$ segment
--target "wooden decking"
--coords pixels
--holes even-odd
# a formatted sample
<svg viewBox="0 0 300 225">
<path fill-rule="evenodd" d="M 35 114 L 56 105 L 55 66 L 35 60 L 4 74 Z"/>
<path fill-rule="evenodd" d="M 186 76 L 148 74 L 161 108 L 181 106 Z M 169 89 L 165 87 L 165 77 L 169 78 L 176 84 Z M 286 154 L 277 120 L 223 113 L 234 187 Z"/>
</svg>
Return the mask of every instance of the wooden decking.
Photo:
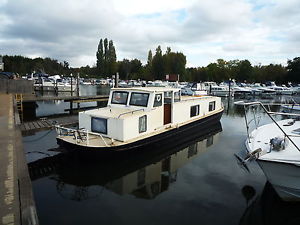
<svg viewBox="0 0 300 225">
<path fill-rule="evenodd" d="M 78 123 L 78 115 L 74 115 L 70 116 L 69 115 L 67 116 L 52 118 L 41 118 L 38 120 L 27 122 L 22 123 L 20 126 L 22 133 L 24 133 L 32 131 L 37 131 L 42 130 L 51 129 L 55 126 L 54 125 L 68 126 L 77 125 Z"/>
</svg>

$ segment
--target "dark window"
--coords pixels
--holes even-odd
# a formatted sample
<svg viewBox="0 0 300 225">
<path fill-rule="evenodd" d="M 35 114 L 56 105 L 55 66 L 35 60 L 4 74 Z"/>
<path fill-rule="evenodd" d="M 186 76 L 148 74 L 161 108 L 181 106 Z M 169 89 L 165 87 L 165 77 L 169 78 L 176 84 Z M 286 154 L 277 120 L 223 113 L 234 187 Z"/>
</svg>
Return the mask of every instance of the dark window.
<svg viewBox="0 0 300 225">
<path fill-rule="evenodd" d="M 172 92 L 164 92 L 164 104 L 171 104 L 171 98 Z"/>
<path fill-rule="evenodd" d="M 191 106 L 190 111 L 190 117 L 193 117 L 199 115 L 199 110 L 200 112 L 199 108 L 200 109 L 199 105 L 194 105 L 196 106 Z"/>
<path fill-rule="evenodd" d="M 211 111 L 215 110 L 215 101 L 211 102 L 209 102 L 209 111 Z"/>
<path fill-rule="evenodd" d="M 131 96 L 129 104 L 131 105 L 138 106 L 142 106 L 147 107 L 149 95 L 148 93 L 132 93 Z"/>
<path fill-rule="evenodd" d="M 126 105 L 127 103 L 128 96 L 128 92 L 122 91 L 114 91 L 112 95 L 112 98 L 111 103 L 116 104 L 121 104 Z"/>
<path fill-rule="evenodd" d="M 141 117 L 139 117 L 139 133 L 146 132 L 147 128 L 147 116 L 145 115 Z"/>
<path fill-rule="evenodd" d="M 107 134 L 107 119 L 101 118 L 92 117 L 91 120 L 91 128 L 92 132 L 102 133 L 103 134 Z"/>
<path fill-rule="evenodd" d="M 155 107 L 162 106 L 162 94 L 156 94 L 155 97 L 154 101 L 154 105 L 153 106 Z"/>
</svg>

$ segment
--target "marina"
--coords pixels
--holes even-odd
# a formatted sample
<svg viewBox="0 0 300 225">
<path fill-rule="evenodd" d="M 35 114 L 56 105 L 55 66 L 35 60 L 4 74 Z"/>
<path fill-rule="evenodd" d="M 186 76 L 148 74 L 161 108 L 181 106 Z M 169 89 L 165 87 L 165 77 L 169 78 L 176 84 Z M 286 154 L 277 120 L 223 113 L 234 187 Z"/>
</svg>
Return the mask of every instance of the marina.
<svg viewBox="0 0 300 225">
<path fill-rule="evenodd" d="M 63 217 L 65 224 L 81 224 L 93 217 L 91 224 L 104 223 L 118 224 L 125 220 L 130 223 L 160 224 L 165 223 L 183 224 L 187 221 L 192 224 L 198 222 L 213 224 L 219 224 L 225 221 L 229 224 L 239 224 L 239 221 L 246 221 L 246 215 L 249 211 L 247 205 L 255 207 L 256 203 L 264 192 L 267 180 L 263 172 L 255 162 L 248 165 L 250 173 L 241 168 L 234 157 L 236 153 L 243 154 L 246 148 L 244 144 L 246 135 L 243 109 L 233 103 L 246 98 L 231 98 L 226 97 L 221 99 L 225 109 L 219 125 L 210 127 L 197 134 L 188 141 L 180 145 L 169 143 L 169 149 L 165 145 L 153 146 L 152 151 L 141 151 L 111 158 L 91 158 L 80 155 L 67 153 L 56 143 L 56 134 L 55 130 L 38 131 L 34 134 L 23 137 L 30 175 L 32 180 L 39 218 L 46 224 L 59 224 Z M 271 97 L 258 99 L 264 102 L 286 102 L 290 100 L 287 96 L 275 95 Z M 286 203 L 277 200 L 278 207 L 285 207 Z M 266 115 L 261 120 L 263 124 L 269 121 Z M 51 216 L 47 213 L 50 208 L 56 217 Z M 274 110 L 281 110 L 281 106 L 275 106 Z M 99 214 L 98 211 L 105 211 L 105 214 Z M 110 217 L 117 212 L 117 217 Z M 294 96 L 295 101 L 298 101 L 298 97 Z M 184 213 L 184 218 L 178 217 Z M 139 217 L 134 216 L 138 211 Z M 48 192 L 41 191 L 46 188 Z M 91 212 L 91 207 L 96 208 Z M 249 101 L 254 97 L 248 97 Z M 38 115 L 44 115 L 40 111 Z M 172 207 L 176 201 L 176 207 Z M 54 204 L 56 208 L 50 206 Z M 167 212 L 168 216 L 164 216 Z"/>
<path fill-rule="evenodd" d="M 67 110 L 70 106 L 67 97 L 60 97 L 65 100 L 58 100 L 59 96 L 52 97 L 50 93 L 47 100 L 36 100 L 34 118 L 26 118 L 26 112 L 23 123 L 19 127 L 28 168 L 27 176 L 31 177 L 33 197 L 35 203 L 38 220 L 40 224 L 84 224 L 88 219 L 90 224 L 108 223 L 113 224 L 127 223 L 160 224 L 172 223 L 177 224 L 193 224 L 197 223 L 214 224 L 249 224 L 249 213 L 257 210 L 263 205 L 276 204 L 276 210 L 297 209 L 298 205 L 290 205 L 280 199 L 258 164 L 253 161 L 247 165 L 247 170 L 236 160 L 235 153 L 246 158 L 246 150 L 245 141 L 247 134 L 245 127 L 243 107 L 233 103 L 239 101 L 260 101 L 266 103 L 273 102 L 272 111 L 282 113 L 281 103 L 291 102 L 290 96 L 276 95 L 265 98 L 257 96 L 222 97 L 223 113 L 220 121 L 191 133 L 185 138 L 181 135 L 177 135 L 163 143 L 153 144 L 146 148 L 142 147 L 139 151 L 129 151 L 120 155 L 107 155 L 103 157 L 94 157 L 76 152 L 70 152 L 56 141 L 57 134 L 54 129 L 56 125 L 65 126 L 76 130 L 80 126 L 77 113 L 70 115 Z M 102 96 L 111 101 L 113 94 L 109 95 L 109 89 L 87 86 L 81 92 Z M 80 102 L 82 107 L 105 107 L 105 103 L 100 105 L 96 101 Z M 262 125 L 270 123 L 270 118 L 263 114 L 260 119 Z M 143 90 L 143 88 L 131 88 L 123 90 Z M 300 98 L 294 95 L 293 101 L 298 102 Z M 186 96 L 181 99 L 187 99 L 192 97 Z M 248 117 L 252 112 L 246 111 Z M 256 221 L 262 220 L 258 215 Z M 121 89 L 111 89 L 116 92 Z"/>
<path fill-rule="evenodd" d="M 0 92 L 0 225 L 181 225 L 299 225 L 300 195 L 300 87 L 299 26 L 300 10 L 298 1 L 197 1 L 170 0 L 162 1 L 57 1 L 4 1 L 1 4 Z"/>
</svg>

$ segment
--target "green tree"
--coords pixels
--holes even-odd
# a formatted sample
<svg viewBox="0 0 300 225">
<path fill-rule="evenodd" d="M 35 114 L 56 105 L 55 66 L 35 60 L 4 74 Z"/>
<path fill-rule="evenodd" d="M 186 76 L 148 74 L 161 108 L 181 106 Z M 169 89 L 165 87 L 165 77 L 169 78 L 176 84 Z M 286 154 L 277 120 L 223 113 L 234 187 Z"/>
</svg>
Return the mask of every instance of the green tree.
<svg viewBox="0 0 300 225">
<path fill-rule="evenodd" d="M 143 73 L 143 79 L 149 80 L 153 80 L 154 78 L 153 74 L 152 76 L 153 71 L 152 66 L 153 57 L 152 52 L 153 51 L 149 50 L 147 59 L 147 63 L 144 69 L 142 75 Z"/>
<path fill-rule="evenodd" d="M 247 81 L 250 77 L 251 79 L 252 73 L 253 68 L 251 64 L 248 60 L 243 60 L 241 61 L 240 61 L 239 65 L 239 69 L 237 74 L 236 77 L 237 80 L 242 82 Z"/>
<path fill-rule="evenodd" d="M 295 82 L 299 83 L 300 81 L 300 57 L 297 57 L 292 60 L 288 60 L 287 63 L 287 77 L 288 81 Z"/>
<path fill-rule="evenodd" d="M 105 74 L 104 67 L 104 54 L 103 41 L 101 38 L 98 45 L 98 49 L 96 53 L 97 61 L 96 65 L 97 67 L 97 72 L 101 75 L 99 76 L 103 76 Z"/>
<path fill-rule="evenodd" d="M 111 39 L 109 42 L 108 53 L 107 60 L 108 70 L 108 74 L 110 75 L 115 74 L 117 69 L 116 62 L 116 55 L 115 48 L 113 44 L 113 42 Z"/>
<path fill-rule="evenodd" d="M 156 49 L 156 52 L 153 58 L 152 63 L 152 67 L 154 78 L 155 79 L 161 80 L 164 79 L 165 72 L 164 69 L 164 64 L 163 60 L 162 51 L 160 46 L 159 45 Z"/>
<path fill-rule="evenodd" d="M 101 77 L 105 76 L 115 74 L 117 70 L 116 55 L 116 51 L 112 40 L 108 41 L 108 40 L 106 37 L 103 41 L 101 38 L 98 47 L 98 49 L 96 54 L 97 58 L 97 70 Z"/>
</svg>

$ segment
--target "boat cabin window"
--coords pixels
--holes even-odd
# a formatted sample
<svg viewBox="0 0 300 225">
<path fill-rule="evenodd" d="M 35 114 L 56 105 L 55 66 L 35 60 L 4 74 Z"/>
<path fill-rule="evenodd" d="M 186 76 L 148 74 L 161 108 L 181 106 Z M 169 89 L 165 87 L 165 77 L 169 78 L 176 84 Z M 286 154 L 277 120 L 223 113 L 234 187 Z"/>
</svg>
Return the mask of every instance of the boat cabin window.
<svg viewBox="0 0 300 225">
<path fill-rule="evenodd" d="M 147 128 L 147 116 L 145 115 L 141 117 L 139 117 L 139 133 L 146 132 Z"/>
<path fill-rule="evenodd" d="M 200 110 L 200 106 L 198 105 L 194 105 L 196 106 L 191 106 L 190 111 L 190 117 L 193 117 L 199 115 Z"/>
<path fill-rule="evenodd" d="M 171 95 L 172 97 L 172 92 L 171 91 L 169 92 L 164 92 L 164 104 L 171 104 L 171 100 L 172 98 Z"/>
<path fill-rule="evenodd" d="M 163 106 L 162 105 L 162 94 L 155 94 L 155 97 L 153 107 Z"/>
<path fill-rule="evenodd" d="M 126 105 L 127 103 L 128 96 L 128 92 L 122 91 L 114 91 L 112 95 L 112 98 L 111 103 L 116 104 L 121 104 Z"/>
<path fill-rule="evenodd" d="M 131 92 L 131 96 L 130 100 L 129 105 L 140 106 L 147 107 L 149 97 L 149 93 L 137 93 L 133 92 L 132 94 Z"/>
<path fill-rule="evenodd" d="M 209 111 L 211 111 L 215 110 L 215 101 L 211 102 L 209 102 Z"/>
<path fill-rule="evenodd" d="M 107 134 L 107 119 L 101 118 L 92 117 L 91 120 L 91 128 L 92 132 L 102 133 L 103 134 Z"/>
<path fill-rule="evenodd" d="M 180 100 L 180 91 L 176 92 L 174 92 L 174 102 L 179 102 Z"/>
</svg>

